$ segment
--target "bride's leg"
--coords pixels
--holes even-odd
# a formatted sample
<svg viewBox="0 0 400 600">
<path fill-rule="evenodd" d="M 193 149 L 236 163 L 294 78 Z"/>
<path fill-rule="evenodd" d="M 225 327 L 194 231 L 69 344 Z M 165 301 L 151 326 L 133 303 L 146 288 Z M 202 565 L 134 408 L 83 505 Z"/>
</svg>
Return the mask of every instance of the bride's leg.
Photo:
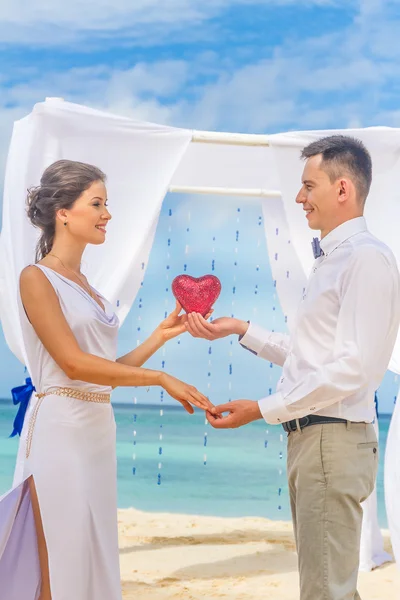
<svg viewBox="0 0 400 600">
<path fill-rule="evenodd" d="M 51 600 L 51 595 L 49 573 L 47 548 L 44 533 L 38 499 L 35 485 L 33 477 L 30 477 L 29 481 L 29 485 L 33 511 L 36 529 L 41 576 L 41 592 L 38 600 Z"/>
</svg>

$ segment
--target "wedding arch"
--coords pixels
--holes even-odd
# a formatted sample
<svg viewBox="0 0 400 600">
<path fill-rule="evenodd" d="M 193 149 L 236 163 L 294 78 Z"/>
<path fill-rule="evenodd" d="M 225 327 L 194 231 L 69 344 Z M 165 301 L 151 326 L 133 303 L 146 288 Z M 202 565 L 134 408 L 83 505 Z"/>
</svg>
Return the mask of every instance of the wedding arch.
<svg viewBox="0 0 400 600">
<path fill-rule="evenodd" d="M 36 104 L 30 114 L 15 123 L 7 161 L 4 190 L 3 225 L 0 240 L 0 318 L 7 343 L 11 350 L 29 370 L 18 318 L 17 285 L 20 270 L 32 262 L 38 233 L 27 220 L 25 212 L 26 189 L 39 183 L 40 175 L 47 166 L 58 159 L 66 158 L 95 164 L 107 173 L 109 194 L 113 197 L 113 227 L 108 234 L 107 247 L 89 248 L 85 256 L 88 265 L 87 274 L 93 285 L 114 303 L 121 322 L 125 319 L 138 292 L 153 241 L 162 203 L 167 192 L 222 195 L 259 198 L 261 204 L 269 259 L 280 303 L 289 331 L 313 260 L 310 245 L 312 234 L 294 201 L 301 178 L 300 150 L 310 141 L 335 133 L 352 135 L 362 140 L 371 152 L 374 168 L 373 183 L 366 207 L 366 216 L 370 230 L 390 246 L 400 265 L 400 239 L 397 232 L 400 219 L 400 129 L 378 127 L 363 129 L 291 132 L 271 135 L 241 134 L 193 131 L 138 121 L 70 103 L 58 98 L 49 98 L 44 102 Z M 385 490 L 387 511 L 394 553 L 400 565 L 400 513 L 396 507 L 400 489 L 400 464 L 396 457 L 400 436 L 400 409 L 396 405 L 389 430 L 385 462 Z M 382 563 L 386 557 L 378 524 L 375 492 L 364 505 L 361 563 L 366 570 Z M 400 343 L 398 339 L 389 368 L 395 373 L 400 373 Z M 124 262 L 119 260 L 123 250 Z"/>
</svg>

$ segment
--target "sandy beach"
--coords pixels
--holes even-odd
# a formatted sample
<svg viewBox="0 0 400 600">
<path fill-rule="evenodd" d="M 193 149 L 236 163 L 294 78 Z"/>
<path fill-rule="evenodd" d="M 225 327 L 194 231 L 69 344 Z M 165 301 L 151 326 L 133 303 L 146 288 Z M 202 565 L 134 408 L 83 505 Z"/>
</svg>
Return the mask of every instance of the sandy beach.
<svg viewBox="0 0 400 600">
<path fill-rule="evenodd" d="M 120 552 L 124 600 L 208 600 L 212 598 L 235 600 L 296 600 L 298 596 L 298 581 L 295 548 L 291 523 L 272 521 L 261 518 L 227 518 L 146 513 L 129 509 L 119 511 Z M 370 573 L 359 573 L 359 591 L 363 600 L 394 600 L 400 598 L 400 570 L 391 562 Z M 384 531 L 386 550 L 391 551 L 388 533 Z"/>
</svg>

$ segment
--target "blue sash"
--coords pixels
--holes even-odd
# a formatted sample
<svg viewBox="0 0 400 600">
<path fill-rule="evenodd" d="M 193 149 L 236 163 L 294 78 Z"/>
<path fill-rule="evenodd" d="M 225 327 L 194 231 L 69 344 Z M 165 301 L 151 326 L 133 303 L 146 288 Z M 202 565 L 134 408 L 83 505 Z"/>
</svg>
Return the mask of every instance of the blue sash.
<svg viewBox="0 0 400 600">
<path fill-rule="evenodd" d="M 26 382 L 24 385 L 13 388 L 11 391 L 14 406 L 19 404 L 18 411 L 14 420 L 13 427 L 13 431 L 9 437 L 13 437 L 17 435 L 21 435 L 23 425 L 27 409 L 31 395 L 35 391 L 35 387 L 33 386 L 31 378 L 26 378 Z"/>
</svg>

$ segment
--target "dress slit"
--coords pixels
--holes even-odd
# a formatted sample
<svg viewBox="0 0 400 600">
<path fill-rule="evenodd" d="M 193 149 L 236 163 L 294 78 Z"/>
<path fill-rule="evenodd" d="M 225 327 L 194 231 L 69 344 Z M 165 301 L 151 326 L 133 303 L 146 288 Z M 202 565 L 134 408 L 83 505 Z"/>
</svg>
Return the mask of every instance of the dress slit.
<svg viewBox="0 0 400 600">
<path fill-rule="evenodd" d="M 46 538 L 44 532 L 40 506 L 35 483 L 34 477 L 32 474 L 28 479 L 29 491 L 32 507 L 36 532 L 40 570 L 41 593 L 41 597 L 44 600 L 51 600 L 49 563 Z"/>
</svg>

